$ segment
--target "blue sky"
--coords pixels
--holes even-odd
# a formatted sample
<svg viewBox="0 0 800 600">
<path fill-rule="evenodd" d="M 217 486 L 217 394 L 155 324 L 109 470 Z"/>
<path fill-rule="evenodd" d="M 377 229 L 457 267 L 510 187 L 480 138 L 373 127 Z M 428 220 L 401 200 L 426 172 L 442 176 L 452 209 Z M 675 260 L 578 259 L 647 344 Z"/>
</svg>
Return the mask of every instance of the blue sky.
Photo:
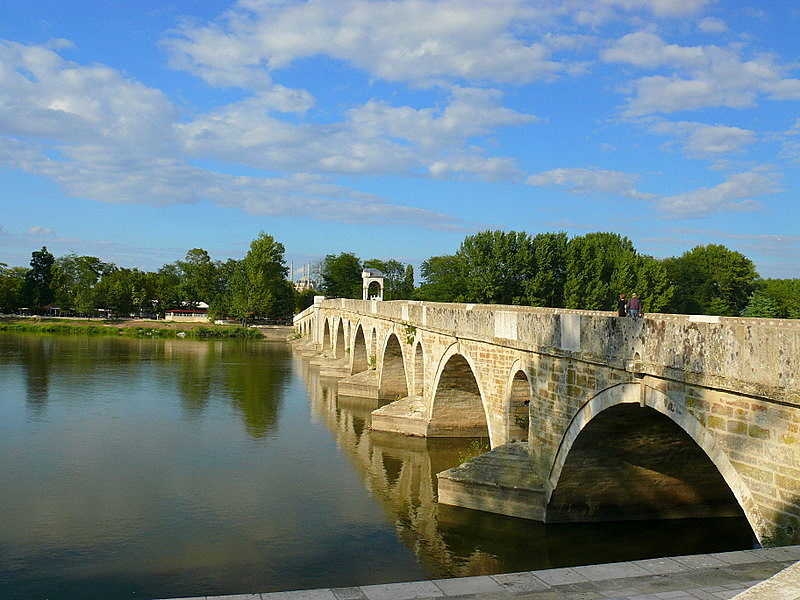
<svg viewBox="0 0 800 600">
<path fill-rule="evenodd" d="M 353 252 L 362 258 L 394 258 L 415 264 L 431 256 L 455 252 L 464 236 L 486 229 L 568 232 L 613 231 L 629 237 L 640 252 L 659 257 L 676 256 L 699 244 L 720 243 L 751 257 L 763 277 L 800 277 L 800 45 L 800 5 L 787 1 L 641 0 L 243 0 L 236 2 L 201 0 L 0 0 L 0 263 L 27 266 L 31 252 L 45 245 L 55 254 L 87 254 L 128 267 L 155 269 L 200 246 L 215 259 L 241 258 L 260 230 L 281 241 L 296 269 L 329 253 Z"/>
</svg>

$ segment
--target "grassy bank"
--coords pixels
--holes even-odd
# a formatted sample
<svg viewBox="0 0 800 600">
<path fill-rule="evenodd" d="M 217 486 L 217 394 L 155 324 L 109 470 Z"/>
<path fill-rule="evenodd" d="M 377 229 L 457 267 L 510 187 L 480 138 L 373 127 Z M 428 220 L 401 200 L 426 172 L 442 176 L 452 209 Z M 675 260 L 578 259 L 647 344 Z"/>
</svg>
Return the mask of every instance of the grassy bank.
<svg viewBox="0 0 800 600">
<path fill-rule="evenodd" d="M 115 323 L 86 321 L 76 322 L 68 322 L 55 319 L 51 320 L 21 321 L 0 321 L 0 332 L 98 336 L 96 335 L 111 336 L 166 338 L 219 339 L 262 339 L 260 331 L 239 326 L 214 326 L 198 325 L 191 327 L 171 327 L 167 324 L 159 323 L 158 327 L 152 327 L 124 322 Z"/>
</svg>

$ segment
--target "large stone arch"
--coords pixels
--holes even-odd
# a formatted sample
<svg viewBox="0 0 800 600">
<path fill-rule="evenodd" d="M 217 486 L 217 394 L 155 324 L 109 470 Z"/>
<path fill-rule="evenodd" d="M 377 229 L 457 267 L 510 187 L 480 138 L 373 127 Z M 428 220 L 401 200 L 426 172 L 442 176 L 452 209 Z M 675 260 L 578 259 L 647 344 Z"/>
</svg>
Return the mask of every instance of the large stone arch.
<svg viewBox="0 0 800 600">
<path fill-rule="evenodd" d="M 439 362 L 431 391 L 431 397 L 427 433 L 427 437 L 489 437 L 490 433 L 486 412 L 484 395 L 479 385 L 473 359 L 455 343 L 444 354 Z"/>
<path fill-rule="evenodd" d="M 351 347 L 352 347 L 352 356 L 351 375 L 365 371 L 369 368 L 368 357 L 368 352 L 364 333 L 362 325 L 358 324 L 356 327 L 355 333 Z"/>
<path fill-rule="evenodd" d="M 344 319 L 339 318 L 334 341 L 334 357 L 338 359 L 345 357 L 346 349 L 345 338 Z"/>
<path fill-rule="evenodd" d="M 506 384 L 503 404 L 506 417 L 506 440 L 527 441 L 529 436 L 530 416 L 530 406 L 533 396 L 531 383 L 529 377 L 519 358 L 513 364 Z"/>
<path fill-rule="evenodd" d="M 750 491 L 724 452 L 714 438 L 692 414 L 680 403 L 674 401 L 665 393 L 641 383 L 624 383 L 609 388 L 596 395 L 580 408 L 562 437 L 553 461 L 546 487 L 547 500 L 552 501 L 562 481 L 565 467 L 570 453 L 575 447 L 581 433 L 604 412 L 620 407 L 629 411 L 637 407 L 657 413 L 675 425 L 675 429 L 683 433 L 716 470 L 720 480 L 727 488 L 759 540 L 763 541 L 769 533 L 763 516 Z M 698 498 L 690 497 L 698 491 L 680 487 L 680 482 L 675 481 L 676 491 L 685 496 L 688 504 L 697 503 Z M 686 516 L 712 516 L 699 514 L 695 515 L 669 514 L 667 510 L 667 518 Z M 673 461 L 674 456 L 667 456 L 668 461 Z"/>
<path fill-rule="evenodd" d="M 402 345 L 397 335 L 392 332 L 387 336 L 382 355 L 382 363 L 380 371 L 379 386 L 379 393 L 380 397 L 397 399 L 408 396 L 408 386 Z"/>
</svg>

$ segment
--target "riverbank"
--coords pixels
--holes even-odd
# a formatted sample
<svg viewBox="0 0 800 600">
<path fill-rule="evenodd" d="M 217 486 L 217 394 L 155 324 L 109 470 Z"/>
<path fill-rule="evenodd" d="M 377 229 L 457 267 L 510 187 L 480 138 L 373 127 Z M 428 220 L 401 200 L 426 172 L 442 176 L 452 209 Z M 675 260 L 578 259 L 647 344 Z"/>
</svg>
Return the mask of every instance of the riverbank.
<svg viewBox="0 0 800 600">
<path fill-rule="evenodd" d="M 65 318 L 28 317 L 24 318 L 14 317 L 1 317 L 0 322 L 0 332 L 75 335 L 106 335 L 136 337 L 167 338 L 176 338 L 189 337 L 195 339 L 265 339 L 273 341 L 284 340 L 292 334 L 292 328 L 287 326 L 243 327 L 239 325 L 214 325 L 206 323 L 187 323 L 171 321 L 135 319 L 125 320 L 108 320 Z"/>
</svg>

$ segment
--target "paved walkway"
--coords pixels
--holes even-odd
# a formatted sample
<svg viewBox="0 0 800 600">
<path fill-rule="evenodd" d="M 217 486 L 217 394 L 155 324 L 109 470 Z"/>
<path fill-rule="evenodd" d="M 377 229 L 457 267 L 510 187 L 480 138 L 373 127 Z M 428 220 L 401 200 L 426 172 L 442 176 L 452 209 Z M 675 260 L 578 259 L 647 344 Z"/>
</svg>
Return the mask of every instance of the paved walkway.
<svg viewBox="0 0 800 600">
<path fill-rule="evenodd" d="M 785 547 L 677 557 L 483 576 L 352 587 L 194 598 L 185 600 L 404 600 L 442 598 L 448 600 L 729 600 L 800 600 L 800 546 Z"/>
</svg>

